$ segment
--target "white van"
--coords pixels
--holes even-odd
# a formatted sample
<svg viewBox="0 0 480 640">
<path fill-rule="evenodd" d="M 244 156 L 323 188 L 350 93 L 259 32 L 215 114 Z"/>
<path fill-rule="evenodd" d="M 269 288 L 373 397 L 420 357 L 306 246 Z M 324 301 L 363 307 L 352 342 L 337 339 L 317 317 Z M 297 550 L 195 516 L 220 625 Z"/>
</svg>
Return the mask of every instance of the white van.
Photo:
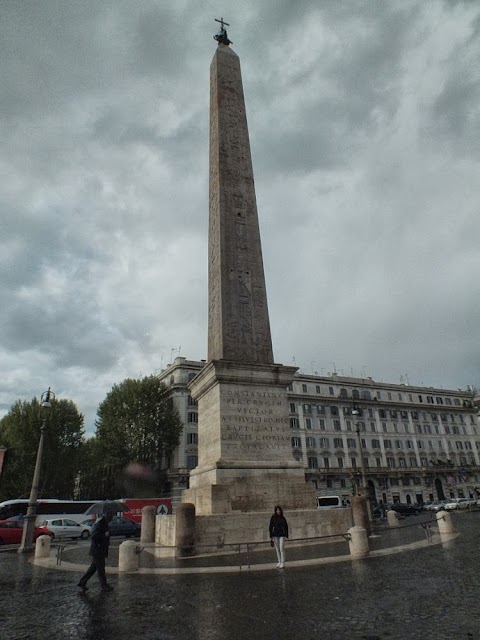
<svg viewBox="0 0 480 640">
<path fill-rule="evenodd" d="M 316 496 L 317 504 L 317 509 L 330 508 L 339 508 L 343 507 L 342 499 L 338 496 Z"/>
</svg>

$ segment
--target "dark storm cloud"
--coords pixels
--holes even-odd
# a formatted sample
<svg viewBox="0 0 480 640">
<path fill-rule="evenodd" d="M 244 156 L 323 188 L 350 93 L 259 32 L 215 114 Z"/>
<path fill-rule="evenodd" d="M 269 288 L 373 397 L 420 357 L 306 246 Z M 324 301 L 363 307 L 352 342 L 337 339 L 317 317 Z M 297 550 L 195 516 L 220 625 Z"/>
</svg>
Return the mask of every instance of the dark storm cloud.
<svg viewBox="0 0 480 640">
<path fill-rule="evenodd" d="M 478 234 L 479 34 L 480 7 L 470 2 L 414 1 L 327 2 L 272 0 L 265 2 L 228 3 L 222 8 L 236 52 L 241 59 L 254 166 L 276 360 L 323 372 L 337 369 L 394 381 L 408 374 L 411 382 L 458 387 L 478 382 L 479 325 L 476 304 L 479 275 L 476 244 Z M 215 3 L 110 1 L 71 3 L 7 2 L 0 27 L 4 49 L 0 103 L 2 138 L 0 204 L 1 283 L 0 360 L 4 373 L 0 406 L 42 392 L 46 378 L 58 392 L 78 402 L 91 430 L 96 407 L 114 382 L 160 369 L 178 352 L 198 360 L 206 355 L 209 65 L 214 52 L 217 9 Z"/>
</svg>

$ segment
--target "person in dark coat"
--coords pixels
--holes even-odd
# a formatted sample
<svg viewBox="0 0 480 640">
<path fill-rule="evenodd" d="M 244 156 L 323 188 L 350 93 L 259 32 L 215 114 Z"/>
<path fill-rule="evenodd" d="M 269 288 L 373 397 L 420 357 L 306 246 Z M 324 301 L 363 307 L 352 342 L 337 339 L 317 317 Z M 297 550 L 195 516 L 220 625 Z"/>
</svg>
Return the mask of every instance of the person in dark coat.
<svg viewBox="0 0 480 640">
<path fill-rule="evenodd" d="M 110 532 L 109 525 L 114 514 L 108 513 L 102 516 L 94 525 L 91 536 L 91 542 L 89 554 L 92 558 L 92 563 L 77 585 L 85 592 L 88 588 L 86 584 L 96 571 L 103 592 L 113 591 L 113 587 L 107 584 L 105 569 L 105 561 L 108 556 L 108 552 L 110 540 Z"/>
<path fill-rule="evenodd" d="M 278 563 L 276 568 L 284 568 L 285 564 L 285 550 L 284 552 L 285 539 L 288 539 L 288 524 L 286 518 L 284 517 L 282 508 L 278 505 L 274 508 L 274 513 L 270 519 L 269 534 L 276 551 Z"/>
</svg>

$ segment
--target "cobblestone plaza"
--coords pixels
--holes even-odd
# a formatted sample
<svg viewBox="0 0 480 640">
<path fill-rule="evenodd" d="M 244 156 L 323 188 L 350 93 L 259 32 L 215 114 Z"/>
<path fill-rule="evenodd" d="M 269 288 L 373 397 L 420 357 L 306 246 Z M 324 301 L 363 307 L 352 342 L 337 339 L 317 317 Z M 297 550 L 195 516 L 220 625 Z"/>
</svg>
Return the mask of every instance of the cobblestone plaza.
<svg viewBox="0 0 480 640">
<path fill-rule="evenodd" d="M 480 565 L 478 550 L 480 511 L 454 514 L 454 523 L 461 534 L 453 541 L 403 553 L 325 565 L 288 566 L 289 552 L 291 560 L 301 552 L 287 549 L 287 569 L 282 571 L 272 570 L 220 574 L 210 573 L 167 575 L 117 574 L 110 577 L 115 589 L 111 594 L 101 594 L 94 578 L 86 594 L 79 593 L 76 585 L 81 571 L 57 571 L 33 565 L 15 553 L 1 553 L 0 587 L 1 591 L 0 627 L 2 640 L 23 640 L 41 638 L 88 640 L 122 640 L 132 638 L 151 640 L 292 640 L 398 640 L 402 639 L 461 640 L 480 637 L 479 583 Z M 380 538 L 388 541 L 394 535 L 399 541 L 406 532 L 379 530 Z M 418 538 L 422 538 L 420 520 L 406 519 L 401 524 L 418 524 Z M 86 547 L 78 546 L 78 552 L 86 562 Z"/>
</svg>

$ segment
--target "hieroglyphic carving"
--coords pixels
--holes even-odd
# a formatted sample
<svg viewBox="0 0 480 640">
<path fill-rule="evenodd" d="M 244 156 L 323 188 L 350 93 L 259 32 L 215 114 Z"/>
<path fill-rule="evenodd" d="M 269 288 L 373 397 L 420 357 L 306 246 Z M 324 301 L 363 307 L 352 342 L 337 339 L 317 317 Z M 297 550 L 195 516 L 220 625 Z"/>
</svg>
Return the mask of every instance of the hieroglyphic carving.
<svg viewBox="0 0 480 640">
<path fill-rule="evenodd" d="M 230 49 L 220 46 L 213 59 L 211 69 L 210 162 L 209 293 L 209 359 L 224 359 L 255 363 L 273 363 L 273 357 L 254 184 L 249 140 L 239 59 Z"/>
</svg>

